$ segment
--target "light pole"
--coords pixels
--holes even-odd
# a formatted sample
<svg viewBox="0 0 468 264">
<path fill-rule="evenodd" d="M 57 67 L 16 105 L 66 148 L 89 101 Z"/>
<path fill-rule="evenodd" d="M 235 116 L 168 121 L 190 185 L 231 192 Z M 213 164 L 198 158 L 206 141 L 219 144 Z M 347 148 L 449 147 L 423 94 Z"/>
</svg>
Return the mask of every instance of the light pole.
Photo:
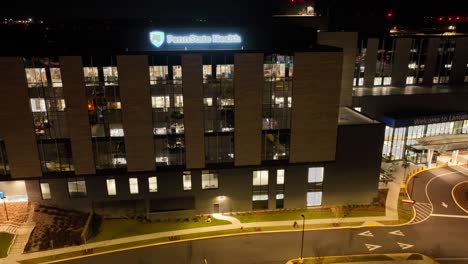
<svg viewBox="0 0 468 264">
<path fill-rule="evenodd" d="M 303 251 L 304 239 L 305 223 L 305 218 L 304 214 L 301 214 L 301 216 L 303 219 L 303 225 L 302 234 L 301 247 L 300 262 L 301 264 L 303 260 Z"/>
<path fill-rule="evenodd" d="M 1 199 L 3 200 L 6 217 L 6 220 L 9 221 L 9 220 L 6 204 L 6 200 L 5 202 L 6 198 L 4 195 Z"/>
</svg>

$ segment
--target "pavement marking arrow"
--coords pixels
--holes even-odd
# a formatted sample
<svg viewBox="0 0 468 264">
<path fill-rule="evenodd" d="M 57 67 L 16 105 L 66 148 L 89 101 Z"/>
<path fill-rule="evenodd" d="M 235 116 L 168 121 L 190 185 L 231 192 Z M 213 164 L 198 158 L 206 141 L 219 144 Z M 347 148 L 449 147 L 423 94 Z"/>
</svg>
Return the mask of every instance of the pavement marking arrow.
<svg viewBox="0 0 468 264">
<path fill-rule="evenodd" d="M 369 230 L 364 232 L 358 234 L 358 235 L 365 236 L 373 237 L 374 236 Z"/>
<path fill-rule="evenodd" d="M 372 251 L 381 247 L 383 246 L 370 244 L 365 244 L 365 245 L 369 251 Z"/>
<path fill-rule="evenodd" d="M 443 202 L 442 202 L 442 206 L 446 208 L 449 206 L 445 203 Z"/>
<path fill-rule="evenodd" d="M 401 248 L 402 249 L 407 249 L 412 247 L 415 245 L 408 244 L 397 242 L 397 243 Z"/>
<path fill-rule="evenodd" d="M 396 230 L 396 231 L 389 232 L 389 234 L 391 234 L 399 236 L 405 236 L 400 230 Z"/>
</svg>

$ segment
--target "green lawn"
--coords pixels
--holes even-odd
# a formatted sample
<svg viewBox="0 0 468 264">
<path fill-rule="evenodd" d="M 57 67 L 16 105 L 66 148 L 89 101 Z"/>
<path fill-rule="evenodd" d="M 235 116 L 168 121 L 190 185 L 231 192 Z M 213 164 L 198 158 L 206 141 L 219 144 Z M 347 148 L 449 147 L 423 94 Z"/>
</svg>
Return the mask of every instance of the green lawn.
<svg viewBox="0 0 468 264">
<path fill-rule="evenodd" d="M 161 222 L 143 223 L 137 220 L 125 219 L 106 219 L 102 222 L 99 234 L 87 241 L 89 243 L 113 239 L 159 232 L 194 228 L 214 226 L 219 225 L 230 224 L 230 222 L 221 220 L 214 219 L 209 223 L 202 221 L 196 222 L 192 221 L 184 222 Z"/>
<path fill-rule="evenodd" d="M 255 222 L 272 221 L 278 221 L 291 220 L 302 221 L 301 214 L 305 214 L 304 215 L 306 219 L 314 219 L 337 218 L 343 218 L 343 212 L 339 212 L 338 214 L 333 213 L 329 208 L 324 208 L 320 209 L 309 209 L 287 210 L 274 211 L 260 212 L 256 212 L 238 213 L 232 216 L 237 218 L 243 223 Z M 374 211 L 358 208 L 350 210 L 346 216 L 346 218 L 353 217 L 376 216 L 384 216 L 386 211 L 382 210 Z"/>
<path fill-rule="evenodd" d="M 10 234 L 4 233 L 0 233 L 0 258 L 3 258 L 7 256 L 8 250 L 11 243 L 14 237 L 15 236 Z"/>
</svg>

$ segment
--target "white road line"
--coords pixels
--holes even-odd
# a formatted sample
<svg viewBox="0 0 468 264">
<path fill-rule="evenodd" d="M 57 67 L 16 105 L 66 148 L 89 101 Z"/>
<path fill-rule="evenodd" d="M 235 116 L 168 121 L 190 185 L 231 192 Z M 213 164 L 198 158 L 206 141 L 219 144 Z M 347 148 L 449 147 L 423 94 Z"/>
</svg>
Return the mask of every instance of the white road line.
<svg viewBox="0 0 468 264">
<path fill-rule="evenodd" d="M 442 206 L 446 208 L 448 208 L 448 205 L 444 202 L 442 202 Z"/>
<path fill-rule="evenodd" d="M 370 244 L 365 244 L 365 245 L 369 251 L 372 251 L 381 247 L 383 246 Z"/>
<path fill-rule="evenodd" d="M 459 185 L 463 184 L 468 182 L 468 181 L 463 181 L 461 182 L 460 182 L 453 187 L 451 192 L 452 198 L 457 206 L 462 210 L 468 214 L 468 210 L 467 210 L 461 206 L 455 198 L 454 191 Z"/>
<path fill-rule="evenodd" d="M 431 214 L 431 216 L 440 217 L 456 218 L 467 218 L 468 220 L 468 216 L 466 215 L 454 215 L 438 214 Z"/>
<path fill-rule="evenodd" d="M 399 236 L 405 236 L 400 230 L 396 230 L 388 233 L 391 234 Z"/>
<path fill-rule="evenodd" d="M 375 236 L 370 232 L 372 231 L 369 230 L 364 232 L 358 234 L 358 235 L 371 237 Z"/>
<path fill-rule="evenodd" d="M 401 248 L 402 249 L 407 249 L 413 247 L 414 247 L 414 245 L 408 244 L 397 242 L 397 243 Z"/>
</svg>

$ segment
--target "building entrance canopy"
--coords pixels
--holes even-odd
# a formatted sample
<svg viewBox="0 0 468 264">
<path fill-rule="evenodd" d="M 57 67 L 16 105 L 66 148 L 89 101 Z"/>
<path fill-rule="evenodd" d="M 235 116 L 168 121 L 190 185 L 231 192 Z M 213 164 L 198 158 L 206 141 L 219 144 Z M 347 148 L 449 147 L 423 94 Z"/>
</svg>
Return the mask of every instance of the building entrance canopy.
<svg viewBox="0 0 468 264">
<path fill-rule="evenodd" d="M 457 135 L 442 135 L 426 137 L 421 138 L 417 139 L 418 144 L 411 147 L 418 149 L 429 149 L 434 150 L 440 152 L 455 150 L 464 149 L 468 149 L 468 135 L 464 134 Z"/>
</svg>

